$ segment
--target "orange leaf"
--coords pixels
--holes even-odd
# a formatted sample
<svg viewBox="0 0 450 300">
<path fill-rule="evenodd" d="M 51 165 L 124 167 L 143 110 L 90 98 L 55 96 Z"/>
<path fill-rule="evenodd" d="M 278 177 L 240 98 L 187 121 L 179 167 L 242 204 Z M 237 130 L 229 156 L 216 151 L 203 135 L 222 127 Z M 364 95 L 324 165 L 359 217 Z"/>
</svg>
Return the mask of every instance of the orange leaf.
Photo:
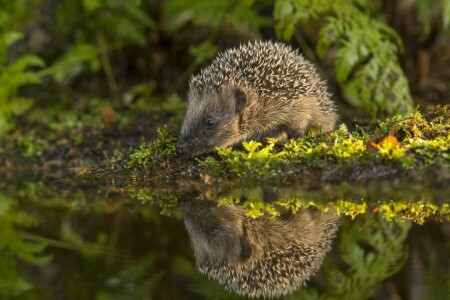
<svg viewBox="0 0 450 300">
<path fill-rule="evenodd" d="M 369 141 L 369 142 L 368 146 L 373 149 L 378 149 L 379 147 L 379 145 L 375 142 Z"/>
<path fill-rule="evenodd" d="M 397 147 L 400 146 L 400 143 L 395 136 L 389 135 L 380 142 L 379 145 L 384 145 L 382 144 L 388 143 L 392 144 L 392 145 Z"/>
<path fill-rule="evenodd" d="M 112 122 L 116 115 L 116 113 L 112 107 L 110 106 L 103 106 L 101 109 L 101 113 L 103 121 L 103 122 L 106 126 L 110 126 Z"/>
</svg>

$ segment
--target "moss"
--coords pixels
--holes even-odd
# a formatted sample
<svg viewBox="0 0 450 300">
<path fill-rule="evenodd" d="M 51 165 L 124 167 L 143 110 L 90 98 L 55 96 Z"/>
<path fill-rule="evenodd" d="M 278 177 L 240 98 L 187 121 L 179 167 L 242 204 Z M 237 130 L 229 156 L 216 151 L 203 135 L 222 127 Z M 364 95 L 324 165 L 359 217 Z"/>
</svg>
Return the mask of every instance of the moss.
<svg viewBox="0 0 450 300">
<path fill-rule="evenodd" d="M 379 215 L 387 221 L 412 221 L 419 224 L 423 224 L 427 220 L 431 219 L 444 221 L 445 220 L 450 221 L 449 207 L 448 204 L 437 205 L 433 203 L 427 203 L 426 201 L 412 202 L 405 200 L 386 200 L 382 201 L 378 204 L 374 204 L 369 201 L 364 200 L 356 201 L 353 199 L 335 199 L 325 204 L 318 201 L 308 200 L 297 198 L 280 199 L 273 203 L 269 203 L 260 198 L 253 198 L 240 202 L 240 204 L 246 212 L 247 216 L 256 218 L 264 215 L 279 216 L 282 207 L 287 208 L 294 212 L 301 208 L 315 207 L 323 211 L 330 209 L 335 209 L 341 215 L 348 216 L 354 220 L 357 216 L 369 214 Z M 229 197 L 219 199 L 219 202 L 238 202 Z"/>
<path fill-rule="evenodd" d="M 18 136 L 17 140 L 17 144 L 21 152 L 24 157 L 41 156 L 50 146 L 50 141 L 48 139 L 44 139 L 36 134 L 35 130 L 31 130 L 31 131 L 25 134 Z"/>
<path fill-rule="evenodd" d="M 271 178 L 275 178 L 280 175 L 281 168 L 277 168 L 277 165 L 283 163 L 282 157 L 286 154 L 284 151 L 274 152 L 275 140 L 269 138 L 267 145 L 263 147 L 261 143 L 252 141 L 248 142 L 243 142 L 244 151 L 233 151 L 232 148 L 218 149 L 218 153 L 222 160 L 226 164 L 226 169 L 240 177 L 245 177 L 250 178 L 254 177 Z"/>
<path fill-rule="evenodd" d="M 304 166 L 323 169 L 338 168 L 350 168 L 356 163 L 370 168 L 372 164 L 385 163 L 391 163 L 397 168 L 407 170 L 413 169 L 418 170 L 437 164 L 450 165 L 449 147 L 450 143 L 450 122 L 448 116 L 449 110 L 444 107 L 436 108 L 444 114 L 428 113 L 423 116 L 419 111 L 407 118 L 397 116 L 383 122 L 371 133 L 350 132 L 343 123 L 336 131 L 325 134 L 308 133 L 304 138 L 293 140 L 283 146 L 277 147 L 274 140 L 269 139 L 265 145 L 255 142 L 243 142 L 243 150 L 233 150 L 232 148 L 218 149 L 219 160 L 207 158 L 199 163 L 206 173 L 220 174 L 220 170 L 227 170 L 229 177 L 245 178 L 252 180 L 288 177 L 293 169 L 298 169 Z"/>
<path fill-rule="evenodd" d="M 175 152 L 175 139 L 170 133 L 167 126 L 162 126 L 157 129 L 157 136 L 154 140 L 149 143 L 145 142 L 139 146 L 139 148 L 135 150 L 130 154 L 126 165 L 130 168 L 145 168 L 150 166 L 156 163 L 161 159 Z"/>
</svg>

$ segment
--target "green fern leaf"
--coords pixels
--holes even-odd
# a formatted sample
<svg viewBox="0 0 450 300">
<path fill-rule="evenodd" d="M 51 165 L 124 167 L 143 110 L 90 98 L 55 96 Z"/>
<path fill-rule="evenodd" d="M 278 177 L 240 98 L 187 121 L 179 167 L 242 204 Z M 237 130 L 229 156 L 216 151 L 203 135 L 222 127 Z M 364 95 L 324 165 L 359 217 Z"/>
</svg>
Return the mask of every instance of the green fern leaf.
<svg viewBox="0 0 450 300">
<path fill-rule="evenodd" d="M 410 114 L 413 110 L 413 104 L 406 77 L 399 65 L 398 55 L 404 50 L 399 35 L 390 27 L 364 13 L 353 1 L 347 0 L 334 1 L 330 0 L 313 1 L 300 1 L 278 0 L 275 4 L 274 17 L 277 21 L 277 33 L 284 39 L 291 39 L 297 23 L 303 23 L 311 18 L 316 18 L 321 15 L 329 15 L 322 18 L 323 24 L 318 34 L 319 39 L 316 49 L 319 57 L 323 58 L 328 50 L 333 47 L 336 51 L 335 60 L 335 73 L 345 99 L 352 105 L 365 111 L 374 118 L 382 116 L 400 114 Z"/>
</svg>

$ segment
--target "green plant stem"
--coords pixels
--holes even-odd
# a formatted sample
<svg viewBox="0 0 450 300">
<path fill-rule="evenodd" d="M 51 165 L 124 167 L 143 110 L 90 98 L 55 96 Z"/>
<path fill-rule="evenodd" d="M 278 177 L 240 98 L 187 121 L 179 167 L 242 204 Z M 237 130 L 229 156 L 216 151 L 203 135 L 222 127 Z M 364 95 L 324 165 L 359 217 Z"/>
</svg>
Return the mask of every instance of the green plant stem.
<svg viewBox="0 0 450 300">
<path fill-rule="evenodd" d="M 48 238 L 38 235 L 26 232 L 22 232 L 23 237 L 26 239 L 37 242 L 42 242 L 53 247 L 63 249 L 75 251 L 82 251 L 89 252 L 93 254 L 103 253 L 124 260 L 131 261 L 135 261 L 129 255 L 112 250 L 107 248 L 88 245 L 78 245 L 71 243 L 66 242 Z"/>
<path fill-rule="evenodd" d="M 178 79 L 175 84 L 175 90 L 178 90 L 183 83 L 187 81 L 189 77 L 197 68 L 201 63 L 200 63 L 195 60 L 194 60 L 183 73 Z M 223 13 L 220 19 L 220 20 L 214 28 L 211 34 L 204 42 L 209 42 L 213 43 L 213 42 L 217 37 L 226 20 L 227 13 Z M 235 5 L 238 0 L 235 0 L 228 8 L 228 14 L 233 7 L 237 6 Z"/>
<path fill-rule="evenodd" d="M 104 46 L 106 47 L 101 47 L 97 50 L 95 54 L 91 54 L 80 57 L 77 61 L 67 61 L 53 65 L 49 67 L 36 72 L 35 71 L 35 75 L 41 78 L 51 75 L 74 64 L 84 61 L 88 61 L 105 53 L 115 50 L 120 49 L 127 45 L 127 42 L 121 41 L 115 43 Z"/>
<path fill-rule="evenodd" d="M 111 90 L 114 99 L 115 98 L 116 98 L 118 94 L 118 89 L 117 82 L 114 75 L 113 68 L 112 68 L 110 60 L 107 54 L 109 52 L 101 52 L 100 55 L 101 62 L 103 67 L 103 69 L 107 78 L 108 84 Z M 103 34 L 98 34 L 97 37 L 97 41 L 100 47 L 98 48 L 102 49 L 106 49 L 108 45 L 107 45 Z"/>
</svg>

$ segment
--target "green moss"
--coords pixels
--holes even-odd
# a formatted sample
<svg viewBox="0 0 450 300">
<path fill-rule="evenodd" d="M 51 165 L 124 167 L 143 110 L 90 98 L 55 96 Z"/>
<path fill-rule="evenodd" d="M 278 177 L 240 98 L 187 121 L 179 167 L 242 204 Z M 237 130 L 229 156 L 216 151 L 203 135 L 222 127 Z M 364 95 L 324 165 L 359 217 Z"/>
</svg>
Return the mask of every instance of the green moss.
<svg viewBox="0 0 450 300">
<path fill-rule="evenodd" d="M 248 142 L 243 142 L 244 151 L 233 151 L 232 148 L 218 149 L 218 153 L 222 160 L 226 165 L 229 171 L 241 177 L 246 177 L 250 178 L 252 177 L 275 178 L 278 176 L 281 169 L 276 167 L 278 164 L 283 163 L 282 157 L 286 154 L 284 151 L 274 152 L 275 140 L 269 138 L 267 145 L 263 147 L 261 143 L 252 141 Z"/>
<path fill-rule="evenodd" d="M 357 131 L 350 132 L 343 123 L 336 131 L 326 134 L 309 133 L 303 138 L 293 140 L 282 146 L 276 146 L 274 139 L 269 139 L 265 145 L 255 142 L 243 142 L 243 150 L 233 150 L 232 148 L 218 149 L 220 160 L 207 158 L 201 161 L 200 165 L 205 171 L 213 174 L 219 174 L 221 170 L 227 170 L 230 177 L 234 177 L 250 179 L 277 179 L 288 176 L 292 170 L 307 167 L 326 169 L 341 167 L 350 168 L 355 163 L 362 164 L 370 168 L 371 164 L 386 163 L 391 163 L 396 167 L 402 169 L 421 169 L 435 164 L 450 165 L 449 147 L 450 143 L 450 123 L 448 117 L 448 110 L 437 107 L 445 113 L 431 118 L 429 112 L 424 116 L 418 112 L 407 118 L 397 116 L 382 123 L 372 132 L 362 134 Z"/>
<path fill-rule="evenodd" d="M 34 130 L 22 135 L 19 135 L 17 139 L 17 144 L 20 150 L 21 150 L 21 154 L 25 157 L 41 156 L 50 146 L 51 141 L 47 139 L 43 139 L 42 137 L 38 136 Z"/>
<path fill-rule="evenodd" d="M 146 142 L 140 145 L 138 149 L 134 150 L 129 156 L 127 163 L 129 168 L 145 168 L 151 165 L 157 163 L 161 159 L 175 152 L 175 139 L 170 133 L 167 126 L 162 126 L 157 129 L 157 136 L 154 140 L 149 143 Z"/>
</svg>

